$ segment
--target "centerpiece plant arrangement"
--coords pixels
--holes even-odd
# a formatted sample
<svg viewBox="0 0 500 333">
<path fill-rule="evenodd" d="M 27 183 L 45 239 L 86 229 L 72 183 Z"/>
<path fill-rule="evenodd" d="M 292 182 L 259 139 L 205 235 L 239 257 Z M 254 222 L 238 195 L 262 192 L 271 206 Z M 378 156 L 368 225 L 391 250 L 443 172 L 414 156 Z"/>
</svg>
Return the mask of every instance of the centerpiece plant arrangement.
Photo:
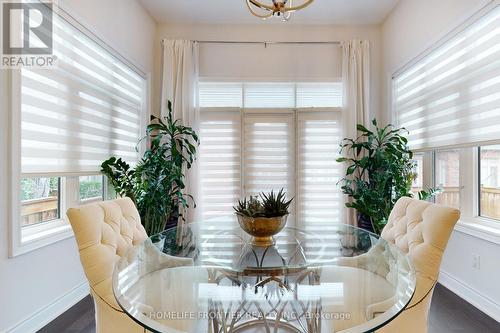
<svg viewBox="0 0 500 333">
<path fill-rule="evenodd" d="M 239 200 L 237 206 L 233 207 L 237 216 L 238 222 L 242 229 L 251 236 L 253 236 L 252 241 L 253 245 L 266 247 L 274 244 L 273 236 L 281 231 L 285 227 L 290 205 L 294 198 L 287 200 L 285 191 L 282 188 L 279 192 L 261 193 L 257 196 L 251 196 L 247 199 Z"/>
<path fill-rule="evenodd" d="M 417 177 L 415 164 L 412 151 L 408 148 L 407 131 L 403 128 L 398 128 L 390 124 L 384 127 L 378 127 L 376 119 L 371 122 L 375 129 L 371 130 L 362 125 L 358 124 L 357 129 L 361 136 L 355 139 L 345 138 L 341 144 L 341 153 L 344 157 L 338 158 L 337 162 L 347 162 L 345 176 L 340 181 L 342 192 L 348 196 L 350 200 L 346 203 L 347 207 L 356 209 L 358 216 L 358 225 L 365 229 L 380 234 L 396 201 L 400 198 L 405 196 L 410 197 L 414 196 L 411 190 L 413 182 Z M 418 196 L 419 200 L 428 200 L 442 191 L 438 187 L 419 191 Z"/>
<path fill-rule="evenodd" d="M 181 211 L 195 205 L 192 195 L 185 193 L 186 171 L 191 168 L 196 156 L 196 152 L 199 141 L 197 134 L 191 127 L 183 126 L 179 121 L 173 119 L 172 110 L 172 103 L 168 101 L 168 115 L 162 119 L 151 115 L 151 122 L 146 128 L 146 136 L 138 142 L 146 141 L 148 146 L 139 162 L 134 168 L 121 158 L 112 157 L 101 164 L 101 172 L 105 175 L 117 194 L 121 196 L 128 196 L 133 200 L 139 212 L 142 223 L 148 235 L 154 235 L 164 230 L 167 225 L 175 226 L 179 218 L 185 219 Z"/>
</svg>

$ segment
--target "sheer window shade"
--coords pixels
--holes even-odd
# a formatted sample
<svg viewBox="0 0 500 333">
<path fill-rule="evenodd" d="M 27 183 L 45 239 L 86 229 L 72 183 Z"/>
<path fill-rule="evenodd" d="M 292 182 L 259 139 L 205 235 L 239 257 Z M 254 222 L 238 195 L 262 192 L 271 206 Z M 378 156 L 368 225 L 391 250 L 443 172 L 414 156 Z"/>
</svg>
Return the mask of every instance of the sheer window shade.
<svg viewBox="0 0 500 333">
<path fill-rule="evenodd" d="M 341 215 L 343 203 L 343 197 L 339 190 L 337 184 L 343 171 L 342 165 L 336 162 L 339 151 L 339 143 L 342 138 L 340 116 L 338 112 L 310 112 L 306 111 L 298 113 L 298 178 L 298 192 L 296 196 L 298 205 L 298 219 L 303 222 L 309 228 L 319 227 L 318 232 L 325 226 L 341 222 Z"/>
<path fill-rule="evenodd" d="M 243 85 L 239 83 L 221 82 L 199 82 L 199 102 L 201 107 L 242 107 L 243 103 Z"/>
<path fill-rule="evenodd" d="M 244 106 L 247 108 L 293 108 L 295 105 L 295 87 L 293 84 L 281 83 L 251 83 L 245 84 L 244 95 Z"/>
<path fill-rule="evenodd" d="M 228 216 L 233 214 L 233 206 L 241 196 L 241 134 L 240 109 L 224 111 L 204 112 L 201 113 L 199 163 L 200 163 L 200 192 L 199 207 L 202 211 L 202 219 Z"/>
<path fill-rule="evenodd" d="M 421 149 L 450 146 L 479 144 L 483 142 L 500 140 L 498 129 L 500 121 L 500 7 L 496 7 L 480 19 L 427 55 L 417 63 L 399 74 L 393 80 L 393 103 L 398 123 L 410 131 L 409 143 L 412 149 Z"/>
<path fill-rule="evenodd" d="M 342 82 L 309 82 L 299 83 L 277 82 L 272 83 L 266 82 L 262 83 L 258 82 L 247 83 L 227 82 L 199 82 L 199 95 L 200 107 L 233 107 L 256 108 L 321 108 L 342 107 Z"/>
<path fill-rule="evenodd" d="M 273 94 L 260 93 L 260 97 L 256 98 L 256 92 L 265 87 L 276 87 L 271 84 L 241 84 L 241 99 L 243 107 L 229 107 L 223 91 L 217 91 L 214 87 L 234 89 L 236 83 L 221 85 L 215 83 L 203 82 L 200 86 L 201 120 L 200 144 L 201 195 L 199 207 L 204 218 L 231 216 L 233 212 L 233 207 L 242 196 L 255 195 L 262 191 L 285 189 L 290 197 L 296 197 L 290 220 L 292 226 L 295 221 L 295 217 L 299 217 L 297 223 L 313 228 L 313 224 L 321 231 L 321 226 L 339 221 L 342 210 L 342 198 L 336 186 L 342 168 L 336 161 L 341 134 L 340 109 L 335 108 L 342 105 L 341 83 L 280 84 L 279 89 L 284 92 L 288 89 L 293 93 L 283 93 L 289 99 L 281 98 L 278 102 L 265 100 L 273 98 Z M 249 98 L 243 96 L 250 87 L 257 87 Z M 250 98 L 254 100 L 249 108 L 246 103 Z M 320 109 L 298 107 L 298 105 L 306 105 Z M 203 100 L 207 101 L 210 94 L 211 103 L 203 104 Z M 217 98 L 212 96 L 223 96 L 218 103 Z"/>
<path fill-rule="evenodd" d="M 141 119 L 145 101 L 146 80 L 115 57 L 108 51 L 62 19 L 55 21 L 56 27 L 54 35 L 54 53 L 58 59 L 57 67 L 49 69 L 24 68 L 20 70 L 21 146 L 21 169 L 24 176 L 36 174 L 76 174 L 99 172 L 101 162 L 114 154 L 133 164 L 137 161 L 136 143 L 140 137 Z"/>
<path fill-rule="evenodd" d="M 334 82 L 320 83 L 297 83 L 297 108 L 322 107 L 342 107 L 342 97 L 343 91 L 341 82 Z"/>
<path fill-rule="evenodd" d="M 263 191 L 268 192 L 272 190 L 279 191 L 282 187 L 290 197 L 294 196 L 293 180 L 294 180 L 294 162 L 293 144 L 294 140 L 293 121 L 293 117 L 291 113 L 287 114 L 249 114 L 245 115 L 244 141 L 244 177 L 245 197 L 254 196 Z"/>
</svg>

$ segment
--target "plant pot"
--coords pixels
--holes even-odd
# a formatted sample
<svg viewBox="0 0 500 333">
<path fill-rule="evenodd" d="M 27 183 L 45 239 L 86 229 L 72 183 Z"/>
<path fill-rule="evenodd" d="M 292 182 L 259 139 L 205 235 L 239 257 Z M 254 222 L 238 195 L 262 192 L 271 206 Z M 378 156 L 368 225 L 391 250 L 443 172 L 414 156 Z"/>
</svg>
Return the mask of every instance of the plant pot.
<svg viewBox="0 0 500 333">
<path fill-rule="evenodd" d="M 372 223 L 370 217 L 367 216 L 363 214 L 358 214 L 357 217 L 358 227 L 362 229 L 366 230 L 373 233 L 374 231 Z"/>
<path fill-rule="evenodd" d="M 274 245 L 275 243 L 273 236 L 278 233 L 285 227 L 288 215 L 277 217 L 265 218 L 267 217 L 259 217 L 255 218 L 242 215 L 237 213 L 238 222 L 241 228 L 248 234 L 252 236 L 252 245 L 260 247 L 268 247 Z"/>
</svg>

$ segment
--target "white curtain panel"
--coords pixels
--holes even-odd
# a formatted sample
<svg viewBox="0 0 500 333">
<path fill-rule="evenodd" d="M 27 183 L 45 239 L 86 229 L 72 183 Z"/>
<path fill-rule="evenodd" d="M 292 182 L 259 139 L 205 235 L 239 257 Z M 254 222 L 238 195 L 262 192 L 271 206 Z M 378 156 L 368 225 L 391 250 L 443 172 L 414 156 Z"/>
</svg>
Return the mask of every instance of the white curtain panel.
<svg viewBox="0 0 500 333">
<path fill-rule="evenodd" d="M 362 124 L 366 126 L 370 125 L 370 112 L 369 108 L 370 100 L 370 48 L 369 41 L 351 40 L 342 43 L 342 50 L 343 54 L 342 63 L 342 75 L 344 91 L 344 110 L 343 114 L 344 132 L 345 137 L 356 138 L 358 134 L 356 128 L 357 124 Z M 356 210 L 346 208 L 346 222 L 357 226 Z"/>
<path fill-rule="evenodd" d="M 197 125 L 199 116 L 197 98 L 197 88 L 199 72 L 199 47 L 197 42 L 186 40 L 163 40 L 163 65 L 161 99 L 161 115 L 164 116 L 168 115 L 167 102 L 169 99 L 173 104 L 174 118 L 180 119 L 184 125 L 193 127 Z"/>
<path fill-rule="evenodd" d="M 343 56 L 342 63 L 342 75 L 344 91 L 344 100 L 345 118 L 344 123 L 346 127 L 344 132 L 348 138 L 357 136 L 356 124 L 361 124 L 368 125 L 370 122 L 370 114 L 369 110 L 370 98 L 370 48 L 369 41 L 351 40 L 342 43 Z"/>
<path fill-rule="evenodd" d="M 183 125 L 192 127 L 199 133 L 199 109 L 197 93 L 197 89 L 199 74 L 199 46 L 197 42 L 186 40 L 163 40 L 162 84 L 161 91 L 161 116 L 164 117 L 168 115 L 167 103 L 170 99 L 173 105 L 173 113 L 174 119 L 179 119 Z M 186 192 L 194 196 L 195 200 L 198 199 L 198 176 L 197 161 L 190 170 L 188 170 L 186 177 Z M 191 222 L 197 219 L 196 209 L 191 208 L 187 211 L 181 211 L 187 222 Z"/>
</svg>

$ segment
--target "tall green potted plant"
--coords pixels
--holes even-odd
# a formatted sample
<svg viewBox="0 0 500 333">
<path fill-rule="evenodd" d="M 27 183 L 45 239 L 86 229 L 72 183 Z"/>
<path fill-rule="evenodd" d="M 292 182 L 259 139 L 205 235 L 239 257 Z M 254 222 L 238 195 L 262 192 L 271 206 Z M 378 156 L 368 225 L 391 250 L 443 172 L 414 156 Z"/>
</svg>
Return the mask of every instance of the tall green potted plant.
<svg viewBox="0 0 500 333">
<path fill-rule="evenodd" d="M 118 195 L 130 197 L 136 204 L 144 226 L 148 235 L 154 235 L 164 230 L 169 221 L 175 221 L 184 216 L 179 216 L 179 207 L 188 208 L 194 204 L 194 198 L 189 194 L 185 193 L 185 172 L 191 168 L 196 156 L 196 152 L 199 141 L 197 134 L 192 128 L 182 125 L 178 120 L 174 120 L 172 114 L 172 103 L 168 101 L 168 115 L 163 119 L 153 116 L 151 118 L 151 122 L 146 129 L 146 135 L 142 140 L 148 140 L 148 148 L 135 168 L 133 168 L 120 158 L 112 157 L 102 163 L 101 170 L 106 176 Z"/>
<path fill-rule="evenodd" d="M 382 128 L 378 127 L 375 118 L 372 122 L 374 127 L 373 131 L 358 123 L 357 129 L 361 136 L 355 139 L 345 138 L 341 144 L 341 153 L 345 156 L 337 159 L 337 161 L 347 163 L 346 174 L 340 181 L 342 192 L 351 199 L 346 203 L 347 207 L 356 209 L 358 214 L 358 224 L 364 228 L 377 233 L 381 232 L 396 201 L 403 196 L 413 196 L 411 191 L 412 183 L 416 179 L 415 164 L 412 151 L 408 147 L 408 141 L 405 135 L 407 131 L 403 128 L 397 128 L 390 124 Z M 432 189 L 418 193 L 419 199 L 428 199 L 440 190 Z"/>
</svg>

